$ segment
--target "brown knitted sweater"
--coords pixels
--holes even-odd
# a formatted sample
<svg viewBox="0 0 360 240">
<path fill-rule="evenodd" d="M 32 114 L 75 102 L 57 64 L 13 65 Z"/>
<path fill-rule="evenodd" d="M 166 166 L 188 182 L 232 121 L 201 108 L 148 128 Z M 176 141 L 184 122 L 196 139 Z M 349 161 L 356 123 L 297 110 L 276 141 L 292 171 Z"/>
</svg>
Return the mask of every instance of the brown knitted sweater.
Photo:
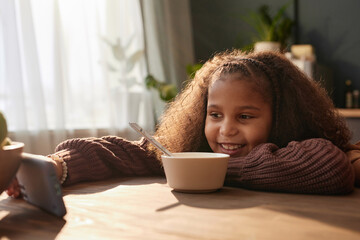
<svg viewBox="0 0 360 240">
<path fill-rule="evenodd" d="M 275 145 L 270 143 L 262 144 L 253 149 L 246 157 L 230 158 L 225 184 L 230 186 L 241 187 L 257 190 L 299 193 L 328 194 L 345 194 L 351 192 L 354 187 L 354 171 L 344 152 L 325 139 L 311 139 L 300 142 L 290 142 L 286 148 L 279 148 Z M 143 139 L 139 141 L 129 141 L 119 137 L 108 136 L 100 138 L 69 139 L 56 147 L 57 154 L 63 157 L 67 164 L 68 170 L 68 177 L 63 185 L 68 185 L 83 181 L 99 180 L 109 178 L 113 176 L 143 176 L 158 175 L 165 176 L 161 164 L 152 153 L 147 152 L 146 147 L 147 141 Z"/>
</svg>

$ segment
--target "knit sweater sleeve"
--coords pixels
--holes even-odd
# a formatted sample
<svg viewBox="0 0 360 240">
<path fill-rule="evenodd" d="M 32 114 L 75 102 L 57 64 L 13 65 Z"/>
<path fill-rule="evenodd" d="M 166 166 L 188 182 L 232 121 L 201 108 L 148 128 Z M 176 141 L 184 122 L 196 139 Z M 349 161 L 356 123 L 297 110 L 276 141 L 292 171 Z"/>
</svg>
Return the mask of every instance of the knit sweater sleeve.
<svg viewBox="0 0 360 240">
<path fill-rule="evenodd" d="M 351 192 L 354 187 L 354 171 L 344 152 L 328 141 L 324 139 L 311 139 L 299 142 L 293 141 L 283 148 L 279 148 L 275 145 L 270 143 L 262 144 L 253 149 L 246 157 L 230 158 L 228 168 L 226 179 L 226 184 L 232 186 L 244 187 L 250 189 L 268 191 L 317 194 L 345 194 Z"/>
<path fill-rule="evenodd" d="M 156 159 L 155 155 L 148 152 L 145 147 L 148 142 L 143 139 L 139 141 L 129 141 L 120 137 L 110 136 L 99 138 L 77 138 L 68 140 L 61 143 L 55 149 L 57 155 L 63 158 L 67 165 L 68 173 L 66 180 L 63 185 L 68 185 L 83 181 L 100 180 L 116 176 L 135 176 L 164 175 L 160 162 Z"/>
</svg>

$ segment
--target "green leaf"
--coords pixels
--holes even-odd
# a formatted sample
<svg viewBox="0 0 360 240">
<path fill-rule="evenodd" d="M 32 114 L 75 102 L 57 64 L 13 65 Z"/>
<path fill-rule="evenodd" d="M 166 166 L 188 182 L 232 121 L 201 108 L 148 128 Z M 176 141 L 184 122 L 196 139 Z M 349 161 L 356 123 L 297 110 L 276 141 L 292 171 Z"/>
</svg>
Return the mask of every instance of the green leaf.
<svg viewBox="0 0 360 240">
<path fill-rule="evenodd" d="M 187 74 L 190 79 L 194 78 L 195 74 L 203 65 L 203 64 L 198 63 L 196 64 L 192 64 L 194 65 L 189 64 L 186 66 L 186 70 Z"/>
<path fill-rule="evenodd" d="M 241 48 L 241 50 L 247 53 L 253 51 L 254 47 L 254 43 L 253 43 L 246 45 Z"/>
<path fill-rule="evenodd" d="M 159 94 L 161 99 L 168 102 L 169 101 L 171 101 L 177 94 L 177 89 L 174 85 L 170 84 L 165 84 L 167 85 L 162 85 L 159 89 Z"/>
<path fill-rule="evenodd" d="M 178 91 L 175 85 L 171 84 L 167 84 L 162 82 L 160 82 L 153 77 L 153 76 L 149 74 L 145 79 L 145 82 L 148 89 L 154 88 L 155 89 L 158 91 L 160 99 L 167 102 L 173 100 L 173 98 L 177 95 Z"/>
<path fill-rule="evenodd" d="M 259 9 L 258 11 L 260 15 L 262 22 L 265 23 L 265 24 L 270 26 L 271 25 L 273 21 L 269 13 L 269 7 L 266 5 L 262 5 Z"/>
<path fill-rule="evenodd" d="M 151 75 L 147 75 L 146 79 L 145 77 L 145 82 L 148 89 L 153 88 L 157 88 L 158 83 L 156 79 Z"/>
</svg>

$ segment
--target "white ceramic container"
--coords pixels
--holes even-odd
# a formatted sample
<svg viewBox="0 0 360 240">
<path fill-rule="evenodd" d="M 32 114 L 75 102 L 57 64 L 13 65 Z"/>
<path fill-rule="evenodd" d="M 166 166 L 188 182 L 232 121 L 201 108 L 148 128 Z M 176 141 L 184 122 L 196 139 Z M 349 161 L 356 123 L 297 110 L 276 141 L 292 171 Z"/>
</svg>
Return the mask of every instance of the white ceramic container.
<svg viewBox="0 0 360 240">
<path fill-rule="evenodd" d="M 5 190 L 15 176 L 21 162 L 21 155 L 23 151 L 24 145 L 23 143 L 16 142 L 12 142 L 12 144 L 7 146 L 5 146 L 1 149 L 0 150 L 0 194 Z"/>
<path fill-rule="evenodd" d="M 229 155 L 220 153 L 190 152 L 184 152 L 182 153 L 173 153 L 172 157 L 164 155 L 162 156 L 162 160 L 168 185 L 176 191 L 181 192 L 199 193 L 206 192 L 213 192 L 223 187 L 228 163 Z"/>
</svg>

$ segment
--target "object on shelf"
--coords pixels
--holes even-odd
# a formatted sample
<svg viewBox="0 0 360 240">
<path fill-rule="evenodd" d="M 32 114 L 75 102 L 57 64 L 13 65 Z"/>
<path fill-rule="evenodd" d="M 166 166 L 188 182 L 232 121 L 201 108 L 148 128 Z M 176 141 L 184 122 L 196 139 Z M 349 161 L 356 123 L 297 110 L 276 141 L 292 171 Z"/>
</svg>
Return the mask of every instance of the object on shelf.
<svg viewBox="0 0 360 240">
<path fill-rule="evenodd" d="M 253 43 L 243 47 L 243 51 L 250 51 L 254 50 L 254 52 L 267 51 L 277 51 L 284 52 L 288 45 L 288 40 L 291 38 L 292 30 L 295 21 L 288 17 L 286 13 L 287 8 L 293 3 L 289 2 L 282 6 L 277 10 L 271 9 L 269 5 L 265 4 L 260 6 L 256 11 L 251 11 L 248 16 L 243 17 L 244 21 L 250 25 L 253 29 L 255 34 L 253 37 Z"/>
<path fill-rule="evenodd" d="M 349 109 L 341 108 L 337 108 L 338 113 L 343 117 L 346 118 L 360 118 L 360 109 Z"/>
<path fill-rule="evenodd" d="M 359 97 L 360 91 L 358 89 L 354 89 L 352 95 L 353 93 L 353 108 L 359 108 Z"/>
<path fill-rule="evenodd" d="M 268 41 L 259 41 L 255 43 L 254 44 L 254 52 L 271 51 L 280 52 L 281 50 L 281 46 L 280 42 Z"/>
<path fill-rule="evenodd" d="M 316 57 L 315 55 L 313 46 L 308 44 L 307 45 L 303 44 L 304 45 L 292 45 L 291 48 L 291 52 L 288 52 L 284 55 L 289 59 L 304 72 L 308 76 L 313 79 L 314 77 L 314 65 L 316 61 Z"/>
<path fill-rule="evenodd" d="M 313 46 L 309 44 L 302 44 L 300 45 L 292 45 L 291 48 L 291 52 L 294 58 L 298 59 L 302 59 L 311 61 L 315 61 L 315 57 L 314 50 Z"/>
<path fill-rule="evenodd" d="M 353 108 L 353 90 L 352 81 L 350 80 L 346 80 L 345 83 L 345 108 Z"/>
</svg>

